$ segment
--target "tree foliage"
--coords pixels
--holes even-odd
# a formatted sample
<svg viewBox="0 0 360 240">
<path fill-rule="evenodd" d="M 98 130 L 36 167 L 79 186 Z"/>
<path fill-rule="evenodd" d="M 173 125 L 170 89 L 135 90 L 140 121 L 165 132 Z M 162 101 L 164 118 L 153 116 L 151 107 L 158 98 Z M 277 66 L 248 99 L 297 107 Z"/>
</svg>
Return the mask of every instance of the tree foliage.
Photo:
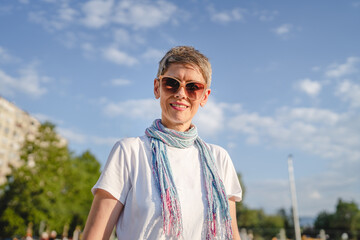
<svg viewBox="0 0 360 240">
<path fill-rule="evenodd" d="M 21 158 L 24 164 L 19 168 L 13 168 L 12 174 L 8 177 L 8 181 L 1 187 L 0 204 L 0 237 L 8 237 L 16 234 L 24 236 L 28 223 L 34 226 L 34 234 L 37 235 L 41 222 L 46 222 L 46 230 L 55 230 L 61 234 L 65 225 L 70 225 L 70 233 L 77 226 L 83 226 L 86 220 L 87 215 L 91 205 L 92 198 L 90 190 L 95 183 L 100 173 L 100 165 L 94 156 L 88 151 L 79 156 L 73 156 L 65 143 L 61 142 L 53 124 L 46 122 L 39 127 L 38 133 L 34 139 L 27 139 L 24 144 L 21 150 Z"/>
<path fill-rule="evenodd" d="M 359 239 L 360 235 L 360 211 L 357 204 L 354 202 L 346 202 L 339 198 L 336 208 L 335 213 L 321 212 L 317 217 L 315 221 L 314 226 L 317 230 L 324 229 L 329 235 L 331 239 L 341 239 L 341 235 L 344 233 L 348 234 L 350 239 Z"/>
<path fill-rule="evenodd" d="M 261 209 L 252 209 L 246 206 L 242 201 L 236 205 L 238 227 L 241 229 L 244 228 L 252 232 L 256 239 L 260 239 L 262 238 L 267 239 L 271 239 L 279 233 L 281 228 L 284 228 L 285 221 L 283 217 L 279 214 L 272 215 L 268 215 Z M 242 184 L 243 194 L 243 200 L 245 196 L 245 189 L 244 184 Z M 238 173 L 238 176 L 240 183 L 243 183 L 241 179 L 241 174 Z"/>
<path fill-rule="evenodd" d="M 243 228 L 247 229 L 248 231 L 251 230 L 254 236 L 258 239 L 264 238 L 265 239 L 271 239 L 279 234 L 281 228 L 284 228 L 284 220 L 282 216 L 278 214 L 270 215 L 266 214 L 262 209 L 251 209 L 245 206 L 237 213 L 238 217 L 238 224 L 240 229 Z"/>
</svg>

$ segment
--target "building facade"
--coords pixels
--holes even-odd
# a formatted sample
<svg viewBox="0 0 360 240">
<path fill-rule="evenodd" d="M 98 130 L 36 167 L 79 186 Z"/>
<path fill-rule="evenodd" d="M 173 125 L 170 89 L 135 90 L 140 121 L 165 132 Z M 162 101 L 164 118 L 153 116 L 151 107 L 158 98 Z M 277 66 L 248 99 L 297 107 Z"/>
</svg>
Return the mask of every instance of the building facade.
<svg viewBox="0 0 360 240">
<path fill-rule="evenodd" d="M 17 167 L 21 166 L 22 163 L 20 159 L 20 150 L 24 142 L 26 137 L 30 138 L 34 138 L 37 131 L 41 123 L 35 118 L 30 115 L 26 112 L 19 108 L 15 105 L 0 96 L 0 185 L 6 182 L 6 177 L 11 171 L 10 165 Z"/>
</svg>

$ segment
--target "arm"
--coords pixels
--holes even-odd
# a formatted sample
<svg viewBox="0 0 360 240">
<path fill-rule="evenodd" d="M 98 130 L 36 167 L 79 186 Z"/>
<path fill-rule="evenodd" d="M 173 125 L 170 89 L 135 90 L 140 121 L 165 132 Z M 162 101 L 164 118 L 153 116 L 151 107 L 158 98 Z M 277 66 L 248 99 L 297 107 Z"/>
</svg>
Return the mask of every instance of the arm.
<svg viewBox="0 0 360 240">
<path fill-rule="evenodd" d="M 229 199 L 230 215 L 232 219 L 231 225 L 232 227 L 233 235 L 233 239 L 236 240 L 241 240 L 240 237 L 238 229 L 236 213 L 236 202 L 232 200 Z"/>
<path fill-rule="evenodd" d="M 83 240 L 97 240 L 99 239 L 108 240 L 110 237 L 114 227 L 124 206 L 121 202 L 114 198 L 111 194 L 104 190 L 98 189 L 95 194 L 94 198 L 88 218 L 86 224 L 83 235 Z"/>
</svg>

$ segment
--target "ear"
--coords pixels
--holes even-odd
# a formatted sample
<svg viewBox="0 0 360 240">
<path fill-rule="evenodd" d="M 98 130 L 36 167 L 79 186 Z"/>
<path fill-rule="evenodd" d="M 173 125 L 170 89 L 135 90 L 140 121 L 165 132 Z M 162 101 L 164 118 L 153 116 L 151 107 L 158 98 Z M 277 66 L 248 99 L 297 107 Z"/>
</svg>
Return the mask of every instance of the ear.
<svg viewBox="0 0 360 240">
<path fill-rule="evenodd" d="M 160 82 L 156 77 L 154 80 L 154 94 L 156 99 L 159 99 L 160 97 Z"/>
<path fill-rule="evenodd" d="M 208 98 L 211 92 L 211 89 L 207 89 L 206 88 L 205 93 L 200 103 L 200 106 L 203 107 L 204 107 L 208 100 Z"/>
</svg>

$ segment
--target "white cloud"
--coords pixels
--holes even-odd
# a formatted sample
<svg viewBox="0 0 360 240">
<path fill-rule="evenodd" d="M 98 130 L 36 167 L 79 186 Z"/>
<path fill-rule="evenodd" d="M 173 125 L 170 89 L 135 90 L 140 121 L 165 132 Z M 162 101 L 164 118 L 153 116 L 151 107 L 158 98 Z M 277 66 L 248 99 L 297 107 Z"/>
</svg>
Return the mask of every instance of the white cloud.
<svg viewBox="0 0 360 240">
<path fill-rule="evenodd" d="M 314 217 L 320 212 L 318 211 L 333 209 L 339 196 L 338 190 L 341 189 L 342 193 L 341 198 L 348 201 L 360 198 L 359 193 L 353 190 L 358 188 L 357 187 L 359 179 L 357 172 L 358 167 L 360 167 L 360 162 L 356 165 L 352 164 L 348 169 L 353 168 L 352 172 L 347 172 L 343 167 L 342 169 L 338 168 L 331 170 L 325 169 L 315 175 L 307 175 L 299 177 L 300 169 L 295 167 L 304 160 L 294 157 L 294 166 L 299 215 L 302 216 L 310 216 Z M 246 189 L 245 202 L 251 207 L 267 209 L 270 213 L 275 213 L 281 208 L 289 209 L 291 206 L 291 197 L 289 180 L 286 178 L 276 179 L 255 180 L 246 182 Z"/>
<path fill-rule="evenodd" d="M 31 113 L 31 115 L 35 117 L 35 118 L 41 122 L 45 122 L 48 121 L 52 123 L 56 123 L 54 124 L 59 125 L 63 124 L 63 121 L 57 118 L 52 117 L 42 113 Z"/>
<path fill-rule="evenodd" d="M 329 110 L 324 109 L 312 108 L 295 108 L 291 109 L 287 108 L 282 108 L 277 111 L 277 116 L 283 121 L 287 121 L 288 118 L 292 121 L 296 121 L 300 120 L 309 123 L 321 124 L 325 124 L 331 126 L 332 126 L 338 123 L 342 116 Z"/>
<path fill-rule="evenodd" d="M 58 128 L 58 130 L 59 134 L 71 142 L 83 144 L 87 141 L 88 138 L 83 134 L 77 133 L 72 130 L 63 128 Z"/>
<path fill-rule="evenodd" d="M 13 95 L 17 92 L 24 93 L 30 96 L 35 97 L 39 97 L 46 93 L 47 89 L 42 85 L 50 80 L 45 76 L 41 76 L 36 69 L 36 64 L 31 64 L 23 68 L 19 69 L 19 77 L 14 77 L 7 74 L 7 73 L 0 69 L 0 82 L 2 94 L 7 95 Z"/>
<path fill-rule="evenodd" d="M 318 95 L 321 90 L 322 86 L 319 82 L 315 81 L 310 80 L 312 79 L 307 78 L 298 82 L 297 86 L 299 89 L 300 90 L 313 97 Z"/>
<path fill-rule="evenodd" d="M 7 50 L 0 46 L 0 63 L 6 63 L 19 61 L 19 59 L 15 57 L 10 54 L 9 54 Z"/>
<path fill-rule="evenodd" d="M 87 145 L 89 144 L 102 145 L 112 146 L 119 138 L 113 137 L 107 137 L 93 136 L 81 133 L 77 131 L 71 130 L 73 129 L 63 128 L 58 128 L 58 130 L 59 134 L 69 141 L 69 142 L 78 144 Z"/>
<path fill-rule="evenodd" d="M 215 98 L 210 98 L 206 105 L 204 107 L 200 107 L 197 114 L 195 116 L 193 122 L 198 126 L 199 130 L 199 135 L 209 137 L 213 137 L 226 128 L 226 124 L 227 120 L 226 115 L 237 113 L 242 109 L 241 104 L 233 104 L 235 103 L 230 104 L 222 102 L 217 102 Z"/>
<path fill-rule="evenodd" d="M 282 24 L 282 25 L 273 30 L 276 34 L 280 36 L 284 36 L 288 34 L 289 34 L 293 27 L 293 25 L 291 24 Z"/>
<path fill-rule="evenodd" d="M 209 100 L 206 105 L 202 108 L 199 108 L 199 110 L 197 114 L 194 119 L 194 124 L 198 127 L 200 136 L 212 136 L 216 134 L 223 129 L 224 125 L 224 107 L 220 104 L 219 104 L 212 100 Z"/>
<path fill-rule="evenodd" d="M 116 142 L 120 139 L 117 137 L 104 137 L 92 136 L 89 138 L 94 144 L 98 145 L 102 145 L 113 146 L 115 142 Z"/>
<path fill-rule="evenodd" d="M 138 45 L 142 45 L 147 42 L 141 34 L 141 32 L 133 32 L 129 31 L 124 28 L 117 28 L 113 30 L 113 42 L 112 46 L 121 47 L 125 47 L 123 46 L 130 47 L 128 46 L 133 47 Z"/>
<path fill-rule="evenodd" d="M 85 26 L 92 28 L 99 28 L 104 26 L 110 22 L 111 20 L 112 10 L 114 7 L 114 1 L 112 0 L 93 0 L 86 2 L 82 7 L 82 9 L 85 15 L 85 18 L 81 20 Z"/>
<path fill-rule="evenodd" d="M 360 198 L 359 194 L 353 191 L 357 186 L 357 180 L 339 171 L 329 172 L 330 171 L 323 172 L 313 176 L 297 177 L 297 170 L 295 167 L 295 177 L 299 216 L 305 216 L 316 217 L 319 211 L 333 209 L 339 196 L 338 189 L 342 189 L 342 194 L 341 198 L 348 201 Z M 246 182 L 246 192 L 245 201 L 250 207 L 267 209 L 271 213 L 275 213 L 281 208 L 289 209 L 291 206 L 291 199 L 290 188 L 288 179 L 267 179 L 260 181 L 254 181 Z M 302 160 L 294 158 L 294 163 Z"/>
<path fill-rule="evenodd" d="M 118 44 L 129 44 L 132 40 L 132 39 L 129 32 L 127 30 L 120 28 L 113 30 L 114 40 L 114 42 Z"/>
<path fill-rule="evenodd" d="M 66 47 L 70 49 L 76 47 L 79 41 L 77 34 L 73 32 L 66 32 L 62 37 L 57 40 L 60 42 Z"/>
<path fill-rule="evenodd" d="M 164 55 L 164 52 L 156 49 L 150 48 L 148 49 L 143 53 L 142 58 L 149 60 L 154 60 L 158 62 Z"/>
<path fill-rule="evenodd" d="M 247 136 L 248 142 L 259 144 L 259 143 L 282 148 L 291 147 L 295 146 L 299 149 L 312 154 L 320 156 L 324 158 L 338 160 L 339 164 L 343 164 L 347 162 L 356 161 L 360 161 L 360 149 L 356 146 L 360 146 L 360 137 L 356 129 L 360 127 L 356 122 L 357 116 L 346 114 L 338 114 L 329 110 L 313 108 L 293 108 L 295 109 L 282 108 L 277 111 L 274 116 L 261 116 L 257 113 L 251 113 L 243 112 L 228 120 L 228 127 L 234 131 L 242 132 Z M 354 129 L 354 123 L 356 128 Z"/>
<path fill-rule="evenodd" d="M 210 17 L 213 22 L 223 23 L 227 23 L 235 21 L 240 21 L 244 19 L 244 13 L 247 11 L 239 8 L 236 8 L 231 10 L 225 11 L 217 11 L 214 7 L 210 7 L 208 8 L 210 15 Z"/>
<path fill-rule="evenodd" d="M 95 50 L 94 46 L 90 43 L 88 42 L 86 42 L 81 45 L 81 46 L 84 51 L 89 52 L 94 52 Z"/>
<path fill-rule="evenodd" d="M 51 119 L 52 118 L 47 115 L 40 113 L 34 113 L 32 114 L 31 115 L 41 122 L 50 121 L 52 122 Z"/>
<path fill-rule="evenodd" d="M 359 199 L 359 193 L 358 193 L 352 189 L 356 189 L 357 183 L 356 176 L 355 178 L 350 176 L 338 169 L 338 171 L 329 172 L 329 171 L 320 173 L 314 176 L 298 179 L 297 183 L 297 187 L 299 207 L 299 213 L 304 216 L 315 216 L 319 211 L 333 209 L 339 197 L 338 190 L 339 189 L 343 190 L 342 191 L 341 199 L 348 201 L 356 199 Z"/>
<path fill-rule="evenodd" d="M 11 14 L 13 10 L 13 6 L 0 6 L 0 16 L 5 15 Z"/>
<path fill-rule="evenodd" d="M 131 81 L 127 79 L 117 78 L 119 79 L 112 79 L 110 82 L 111 85 L 114 86 L 125 86 L 131 84 Z"/>
<path fill-rule="evenodd" d="M 317 72 L 321 70 L 321 67 L 317 66 L 315 66 L 310 69 L 314 72 Z"/>
<path fill-rule="evenodd" d="M 154 2 L 138 2 L 126 0 L 122 0 L 115 9 L 115 13 L 112 20 L 116 23 L 121 24 L 126 26 L 130 26 L 136 29 L 143 28 L 151 28 L 156 27 L 162 24 L 173 20 L 176 15 L 177 7 L 173 4 L 162 0 Z"/>
<path fill-rule="evenodd" d="M 103 51 L 103 55 L 105 58 L 106 59 L 112 62 L 120 65 L 124 65 L 131 66 L 138 63 L 138 60 L 135 58 L 131 56 L 126 53 L 121 51 L 114 47 L 110 47 L 104 50 Z"/>
<path fill-rule="evenodd" d="M 314 190 L 312 191 L 308 194 L 308 195 L 310 199 L 315 200 L 320 200 L 322 197 L 320 193 L 318 192 L 320 191 Z"/>
<path fill-rule="evenodd" d="M 246 182 L 246 194 L 244 200 L 250 207 L 255 208 L 267 209 L 271 213 L 275 213 L 281 208 L 285 206 L 290 206 L 291 203 L 288 180 L 280 179 L 267 179 L 262 181 L 258 181 Z"/>
<path fill-rule="evenodd" d="M 279 70 L 280 66 L 281 65 L 277 62 L 272 61 L 267 63 L 266 64 L 261 66 L 262 67 L 256 67 L 255 70 L 257 72 L 269 72 L 277 70 Z"/>
<path fill-rule="evenodd" d="M 131 118 L 136 118 L 147 119 L 152 120 L 160 116 L 160 105 L 158 101 L 154 99 L 140 99 L 136 100 L 129 100 L 122 102 L 115 103 L 113 102 L 109 102 L 105 103 L 104 110 L 105 114 L 112 117 L 117 116 L 125 116 Z"/>
<path fill-rule="evenodd" d="M 336 94 L 341 97 L 344 101 L 346 101 L 350 102 L 350 106 L 356 108 L 360 107 L 360 85 L 353 83 L 348 80 L 345 80 L 339 84 Z"/>
<path fill-rule="evenodd" d="M 41 11 L 43 12 L 30 12 L 28 15 L 30 21 L 37 23 L 43 26 L 44 27 L 46 27 L 47 23 L 46 25 L 47 21 L 45 17 L 44 18 L 45 12 Z"/>
<path fill-rule="evenodd" d="M 356 57 L 348 57 L 345 63 L 341 64 L 333 64 L 329 66 L 327 72 L 326 70 L 325 74 L 327 77 L 335 78 L 339 78 L 357 72 L 356 64 L 360 62 L 360 58 Z"/>
<path fill-rule="evenodd" d="M 85 56 L 89 58 L 91 58 L 94 54 L 95 52 L 96 54 L 96 48 L 89 42 L 85 42 L 81 44 L 81 47 Z"/>
<path fill-rule="evenodd" d="M 274 20 L 277 15 L 278 15 L 278 11 L 274 10 L 275 11 L 263 10 L 261 11 L 256 11 L 255 10 L 254 15 L 258 17 L 260 21 L 267 22 Z"/>
<path fill-rule="evenodd" d="M 178 7 L 172 3 L 162 0 L 148 2 L 150 1 L 138 1 L 122 0 L 118 1 L 112 0 L 88 0 L 81 4 L 81 8 L 77 9 L 70 6 L 71 1 L 57 1 L 51 0 L 52 4 L 56 4 L 54 8 L 43 10 L 37 10 L 29 13 L 29 19 L 34 22 L 40 24 L 48 30 L 50 31 L 57 30 L 61 30 L 69 26 L 69 23 L 81 24 L 89 28 L 95 29 L 99 29 L 112 24 L 117 24 L 126 27 L 132 27 L 133 29 L 148 28 L 153 28 L 165 23 L 170 22 L 176 24 L 178 19 L 177 15 Z M 50 9 L 56 9 L 55 11 Z"/>
<path fill-rule="evenodd" d="M 146 28 L 153 28 L 166 23 L 177 23 L 179 9 L 172 3 L 161 0 L 149 2 L 150 1 L 136 1 L 122 0 L 118 1 L 110 0 L 87 0 L 78 8 L 70 1 L 53 1 L 54 7 L 50 8 L 30 11 L 28 15 L 30 21 L 40 24 L 47 30 L 51 32 L 57 31 L 61 31 L 61 36 L 57 40 L 69 48 L 78 47 L 83 48 L 85 57 L 92 58 L 98 51 L 108 60 L 117 64 L 131 66 L 139 62 L 137 59 L 123 51 L 124 47 L 134 49 L 139 45 L 145 44 L 146 40 L 142 35 L 141 31 L 131 31 Z M 91 32 L 87 33 L 81 32 L 73 28 L 80 25 L 97 30 L 108 26 L 112 26 L 109 30 L 112 34 L 113 41 L 106 47 L 99 47 L 100 51 L 95 50 L 94 37 Z M 140 56 L 146 60 L 158 59 L 163 54 L 158 50 L 150 48 Z"/>
<path fill-rule="evenodd" d="M 53 13 L 47 12 L 43 10 L 33 11 L 28 14 L 29 20 L 33 22 L 37 23 L 43 26 L 47 31 L 61 30 L 74 23 L 76 19 L 76 17 L 80 14 L 76 10 L 70 7 L 67 3 L 68 2 L 61 2 L 57 8 L 56 7 L 57 11 Z"/>
<path fill-rule="evenodd" d="M 69 5 L 65 3 L 59 8 L 58 13 L 58 19 L 67 22 L 73 22 L 78 14 L 78 12 L 74 9 L 68 6 Z"/>
</svg>

